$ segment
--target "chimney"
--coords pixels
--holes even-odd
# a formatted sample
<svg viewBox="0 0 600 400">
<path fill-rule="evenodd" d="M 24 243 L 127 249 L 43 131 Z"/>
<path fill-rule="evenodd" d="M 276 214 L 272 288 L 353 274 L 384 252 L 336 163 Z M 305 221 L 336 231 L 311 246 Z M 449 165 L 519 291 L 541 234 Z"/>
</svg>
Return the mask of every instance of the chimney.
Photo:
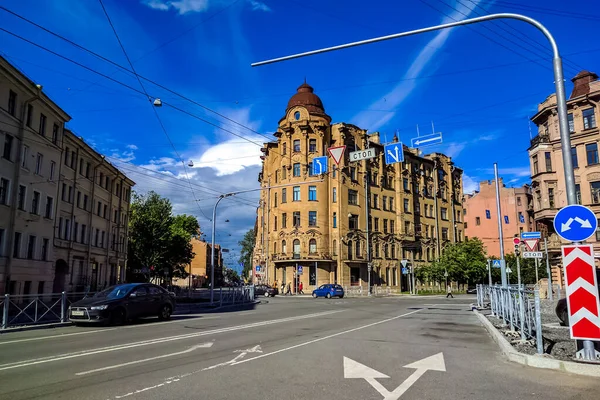
<svg viewBox="0 0 600 400">
<path fill-rule="evenodd" d="M 572 80 L 574 86 L 571 94 L 570 99 L 584 95 L 590 93 L 590 83 L 598 80 L 598 75 L 592 72 L 584 70 L 577 74 Z"/>
</svg>

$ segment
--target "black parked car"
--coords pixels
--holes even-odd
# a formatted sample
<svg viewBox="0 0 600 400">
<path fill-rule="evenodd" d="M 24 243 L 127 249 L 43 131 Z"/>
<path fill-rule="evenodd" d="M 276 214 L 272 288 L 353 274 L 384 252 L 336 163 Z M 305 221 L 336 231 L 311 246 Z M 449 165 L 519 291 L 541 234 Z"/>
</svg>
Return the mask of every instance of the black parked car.
<svg viewBox="0 0 600 400">
<path fill-rule="evenodd" d="M 555 312 L 560 321 L 563 326 L 569 326 L 569 320 L 568 307 L 566 302 L 566 298 L 563 298 L 558 301 Z M 599 285 L 598 290 L 600 295 L 600 269 L 596 269 L 596 274 L 598 285 Z"/>
<path fill-rule="evenodd" d="M 255 296 L 258 296 L 263 295 L 266 297 L 273 297 L 278 294 L 278 289 L 271 287 L 267 285 L 256 285 L 254 289 Z"/>
<path fill-rule="evenodd" d="M 475 287 L 468 287 L 468 289 L 466 291 L 467 294 L 477 294 L 477 288 Z"/>
<path fill-rule="evenodd" d="M 162 287 L 153 284 L 143 283 L 132 283 L 112 286 L 88 298 L 83 299 L 72 304 L 69 308 L 69 320 L 76 324 L 91 323 L 105 323 L 118 325 L 137 318 L 155 316 L 162 320 L 169 319 L 175 307 L 175 297 Z"/>
</svg>

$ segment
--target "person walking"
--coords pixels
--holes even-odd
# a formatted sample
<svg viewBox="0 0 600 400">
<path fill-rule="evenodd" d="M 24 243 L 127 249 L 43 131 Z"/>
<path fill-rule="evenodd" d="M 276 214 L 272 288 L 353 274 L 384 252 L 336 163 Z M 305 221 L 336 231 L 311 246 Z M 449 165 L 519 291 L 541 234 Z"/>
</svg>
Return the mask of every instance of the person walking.
<svg viewBox="0 0 600 400">
<path fill-rule="evenodd" d="M 298 291 L 299 290 L 298 294 L 302 294 L 302 295 L 304 294 L 303 289 L 303 282 L 300 282 L 299 285 Z"/>
<path fill-rule="evenodd" d="M 285 283 L 284 280 L 281 284 L 281 286 L 280 291 L 281 295 L 285 295 L 286 294 L 285 291 Z"/>
<path fill-rule="evenodd" d="M 291 282 L 288 282 L 287 289 L 285 295 L 292 295 L 291 286 Z"/>
<path fill-rule="evenodd" d="M 446 298 L 450 297 L 453 298 L 451 285 L 449 285 L 451 284 L 447 285 L 447 294 Z"/>
</svg>

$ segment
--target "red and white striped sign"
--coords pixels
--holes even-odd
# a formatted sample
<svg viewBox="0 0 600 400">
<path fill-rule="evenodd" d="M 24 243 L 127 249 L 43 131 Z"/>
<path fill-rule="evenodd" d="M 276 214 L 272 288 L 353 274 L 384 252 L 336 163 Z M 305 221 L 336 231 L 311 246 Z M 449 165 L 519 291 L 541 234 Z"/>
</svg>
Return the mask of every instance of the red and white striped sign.
<svg viewBox="0 0 600 400">
<path fill-rule="evenodd" d="M 562 247 L 562 257 L 565 274 L 566 285 L 567 301 L 569 316 L 571 338 L 581 340 L 600 340 L 600 303 L 598 293 L 596 270 L 594 260 L 593 245 L 567 245 Z"/>
</svg>

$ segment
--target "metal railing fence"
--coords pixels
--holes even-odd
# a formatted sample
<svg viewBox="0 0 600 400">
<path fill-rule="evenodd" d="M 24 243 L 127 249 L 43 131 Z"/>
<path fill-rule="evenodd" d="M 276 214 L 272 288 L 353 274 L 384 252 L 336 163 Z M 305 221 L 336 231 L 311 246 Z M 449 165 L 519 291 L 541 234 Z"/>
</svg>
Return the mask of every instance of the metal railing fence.
<svg viewBox="0 0 600 400">
<path fill-rule="evenodd" d="M 222 287 L 218 289 L 219 303 L 220 306 L 232 304 L 240 304 L 253 302 L 255 297 L 254 292 L 254 285 L 249 286 L 235 287 Z"/>
</svg>

